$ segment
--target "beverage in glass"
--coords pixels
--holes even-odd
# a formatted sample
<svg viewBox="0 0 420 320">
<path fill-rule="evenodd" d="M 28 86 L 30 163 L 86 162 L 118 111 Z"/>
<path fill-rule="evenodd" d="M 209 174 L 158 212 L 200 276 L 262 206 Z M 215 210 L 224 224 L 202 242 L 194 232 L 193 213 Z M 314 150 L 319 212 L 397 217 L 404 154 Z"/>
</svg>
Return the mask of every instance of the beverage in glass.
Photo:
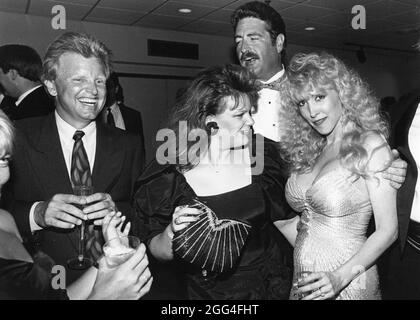
<svg viewBox="0 0 420 320">
<path fill-rule="evenodd" d="M 67 262 L 69 269 L 79 270 L 83 270 L 89 268 L 94 263 L 91 259 L 85 256 L 85 249 L 86 235 L 87 221 L 83 220 L 82 221 L 81 225 L 76 227 L 79 229 L 79 237 L 77 253 L 77 257 L 71 259 Z M 93 186 L 88 186 L 82 185 L 80 186 L 74 186 L 73 191 L 74 195 L 81 196 L 88 196 L 93 194 Z M 83 211 L 84 205 L 74 205 Z"/>
<path fill-rule="evenodd" d="M 134 236 L 123 236 L 114 238 L 106 242 L 103 248 L 104 255 L 108 266 L 112 268 L 117 266 L 123 263 L 129 259 L 133 255 L 140 244 L 140 239 Z"/>
</svg>

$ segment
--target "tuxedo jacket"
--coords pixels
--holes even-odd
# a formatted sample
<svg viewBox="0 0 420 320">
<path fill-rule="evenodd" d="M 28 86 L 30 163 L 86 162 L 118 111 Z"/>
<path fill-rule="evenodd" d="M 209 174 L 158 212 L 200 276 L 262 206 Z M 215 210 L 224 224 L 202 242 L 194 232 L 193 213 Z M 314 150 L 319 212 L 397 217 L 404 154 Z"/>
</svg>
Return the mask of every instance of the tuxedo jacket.
<svg viewBox="0 0 420 320">
<path fill-rule="evenodd" d="M 399 232 L 399 244 L 402 251 L 405 247 L 413 199 L 418 175 L 416 163 L 409 149 L 408 138 L 409 130 L 417 109 L 418 105 L 420 102 L 420 91 L 418 92 L 404 96 L 397 104 L 392 107 L 390 112 L 391 128 L 391 135 L 390 139 L 391 145 L 399 151 L 401 158 L 405 160 L 408 164 L 406 178 L 404 183 L 398 191 L 397 198 L 397 208 Z"/>
<path fill-rule="evenodd" d="M 11 179 L 9 187 L 12 199 L 9 210 L 14 216 L 19 229 L 23 236 L 33 240 L 30 229 L 29 218 L 30 209 L 34 202 L 48 200 L 57 194 L 72 194 L 72 187 L 63 154 L 55 119 L 55 113 L 46 116 L 22 120 L 17 122 L 17 133 L 14 157 L 11 166 Z M 92 175 L 92 179 L 95 192 L 109 193 L 120 211 L 130 219 L 131 213 L 131 201 L 134 183 L 143 169 L 141 145 L 139 137 L 125 132 L 119 129 L 107 126 L 97 121 L 96 152 Z M 55 228 L 47 228 L 36 233 L 37 248 L 46 253 L 54 259 L 56 263 L 65 266 L 68 259 L 76 256 L 78 239 L 78 231 Z"/>
<path fill-rule="evenodd" d="M 54 101 L 48 94 L 43 86 L 41 86 L 32 92 L 27 96 L 23 99 L 19 105 L 14 107 L 10 117 L 14 120 L 18 120 L 26 118 L 43 116 L 52 113 L 55 109 Z"/>
</svg>

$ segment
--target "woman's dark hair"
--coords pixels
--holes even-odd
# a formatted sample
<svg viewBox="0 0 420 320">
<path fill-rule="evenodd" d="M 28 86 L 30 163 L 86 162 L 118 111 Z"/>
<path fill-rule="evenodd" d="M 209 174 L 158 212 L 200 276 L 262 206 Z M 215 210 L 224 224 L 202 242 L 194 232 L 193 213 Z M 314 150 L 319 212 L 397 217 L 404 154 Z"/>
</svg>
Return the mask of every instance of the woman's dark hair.
<svg viewBox="0 0 420 320">
<path fill-rule="evenodd" d="M 207 116 L 219 114 L 223 112 L 226 107 L 222 100 L 227 97 L 232 97 L 235 102 L 234 109 L 239 105 L 240 99 L 247 95 L 251 104 L 256 110 L 258 98 L 258 88 L 252 75 L 246 68 L 236 65 L 229 64 L 224 66 L 218 66 L 210 67 L 199 73 L 183 91 L 179 95 L 175 104 L 170 114 L 168 126 L 176 133 L 177 139 L 176 157 L 178 169 L 188 170 L 198 164 L 199 158 L 199 149 L 192 160 L 189 154 L 190 148 L 198 142 L 197 140 L 192 141 L 188 141 L 188 137 L 192 135 L 199 137 L 201 132 L 203 134 L 207 133 L 207 139 L 199 139 L 201 143 L 206 143 L 202 147 L 207 150 L 209 142 L 209 133 L 206 127 L 206 120 Z M 180 139 L 185 139 L 183 143 L 179 143 Z M 184 125 L 180 124 L 185 121 Z"/>
</svg>

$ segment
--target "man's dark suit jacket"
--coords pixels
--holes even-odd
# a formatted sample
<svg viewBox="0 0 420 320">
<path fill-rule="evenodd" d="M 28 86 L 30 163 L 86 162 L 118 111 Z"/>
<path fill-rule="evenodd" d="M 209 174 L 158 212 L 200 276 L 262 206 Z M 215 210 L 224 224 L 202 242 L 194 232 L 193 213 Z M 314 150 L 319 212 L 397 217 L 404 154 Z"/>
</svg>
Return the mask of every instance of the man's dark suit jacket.
<svg viewBox="0 0 420 320">
<path fill-rule="evenodd" d="M 409 130 L 418 106 L 420 102 L 420 94 L 418 91 L 417 93 L 408 95 L 402 98 L 399 103 L 393 106 L 390 111 L 391 127 L 391 145 L 399 151 L 401 158 L 405 160 L 408 164 L 407 172 L 405 181 L 398 192 L 397 199 L 397 207 L 399 231 L 399 242 L 401 251 L 404 249 L 406 242 L 409 223 L 412 205 L 418 173 L 415 161 L 409 149 L 408 138 Z"/>
<path fill-rule="evenodd" d="M 48 94 L 43 86 L 41 86 L 32 92 L 22 100 L 18 106 L 14 107 L 10 117 L 14 120 L 18 120 L 26 118 L 43 116 L 52 113 L 55 109 L 54 102 L 52 98 Z"/>
<path fill-rule="evenodd" d="M 47 116 L 21 120 L 17 122 L 17 133 L 14 157 L 11 167 L 11 182 L 10 186 L 12 202 L 10 210 L 14 216 L 20 231 L 23 235 L 31 238 L 29 219 L 29 211 L 34 202 L 51 199 L 57 193 L 72 194 L 72 188 L 61 146 L 55 119 L 55 112 Z M 97 121 L 97 138 L 95 160 L 92 175 L 93 184 L 96 192 L 105 192 L 111 195 L 118 209 L 130 219 L 131 207 L 130 203 L 133 191 L 134 182 L 141 172 L 143 168 L 141 145 L 138 137 L 125 132 L 119 129 L 107 126 Z M 54 259 L 56 263 L 65 266 L 68 259 L 76 255 L 78 232 L 74 230 L 48 228 L 36 233 L 40 249 Z M 75 279 L 79 273 L 75 272 L 70 275 L 68 270 L 68 283 Z"/>
<path fill-rule="evenodd" d="M 9 96 L 4 96 L 4 97 L 0 104 L 0 109 L 11 119 L 13 119 L 13 115 L 12 113 L 16 107 L 15 104 L 16 99 Z"/>
<path fill-rule="evenodd" d="M 142 147 L 143 161 L 145 161 L 145 147 L 144 140 L 143 125 L 141 113 L 140 111 L 130 108 L 121 103 L 121 104 L 118 105 L 123 118 L 126 130 L 127 131 L 133 134 L 140 136 L 141 144 Z"/>
</svg>

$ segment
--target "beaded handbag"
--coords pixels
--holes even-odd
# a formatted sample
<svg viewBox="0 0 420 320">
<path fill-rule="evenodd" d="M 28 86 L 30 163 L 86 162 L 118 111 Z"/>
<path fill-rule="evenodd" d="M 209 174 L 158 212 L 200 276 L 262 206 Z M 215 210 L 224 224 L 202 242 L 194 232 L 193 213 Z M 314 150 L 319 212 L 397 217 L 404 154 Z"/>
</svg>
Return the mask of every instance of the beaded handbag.
<svg viewBox="0 0 420 320">
<path fill-rule="evenodd" d="M 240 256 L 243 247 L 250 232 L 251 226 L 245 223 L 236 220 L 226 219 L 218 219 L 213 210 L 195 198 L 189 207 L 196 208 L 201 212 L 198 220 L 192 223 L 187 227 L 175 233 L 172 242 L 174 252 L 184 260 L 195 265 L 204 270 L 216 273 L 220 273 L 232 269 Z"/>
</svg>

